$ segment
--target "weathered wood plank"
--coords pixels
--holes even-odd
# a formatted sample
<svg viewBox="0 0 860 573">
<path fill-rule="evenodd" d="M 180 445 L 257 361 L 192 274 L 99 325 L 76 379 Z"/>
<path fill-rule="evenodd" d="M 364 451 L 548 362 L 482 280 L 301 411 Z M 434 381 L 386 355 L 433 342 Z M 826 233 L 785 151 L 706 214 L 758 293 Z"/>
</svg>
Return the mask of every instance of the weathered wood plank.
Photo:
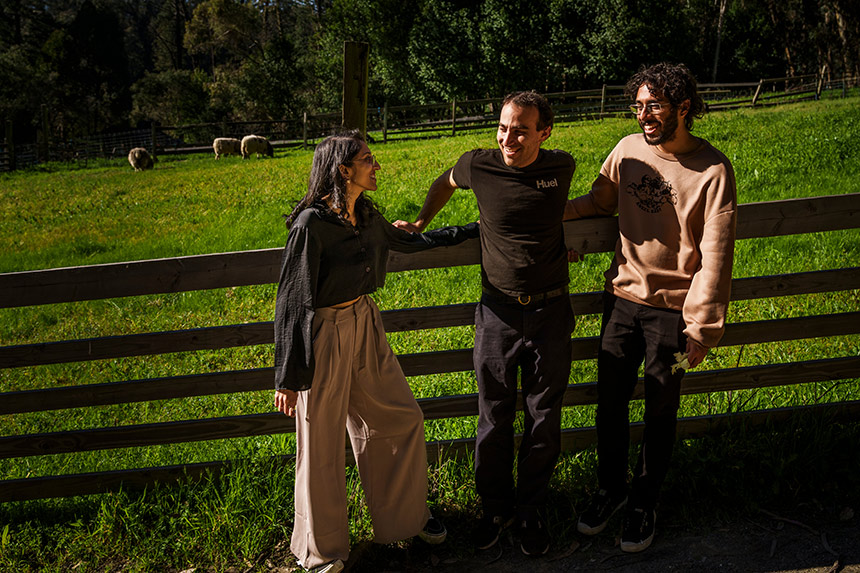
<svg viewBox="0 0 860 573">
<path fill-rule="evenodd" d="M 259 250 L 42 270 L 0 274 L 0 308 L 162 293 L 179 292 L 256 284 L 269 284 L 277 281 L 282 248 Z M 860 194 L 850 194 L 756 203 L 741 205 L 738 212 L 738 239 L 854 228 L 860 226 Z M 390 271 L 477 264 L 480 257 L 478 239 L 473 239 L 455 247 L 442 248 L 408 255 L 393 252 L 388 266 Z M 566 244 L 582 253 L 613 251 L 617 236 L 617 221 L 611 217 L 565 222 Z"/>
<path fill-rule="evenodd" d="M 242 437 L 295 431 L 294 420 L 279 413 L 272 413 L 150 424 L 5 437 L 0 438 L 0 459 L 64 453 Z M 846 379 L 860 375 L 860 357 L 846 357 L 796 363 L 758 366 L 712 371 L 692 372 L 685 377 L 682 394 L 690 394 Z M 427 420 L 477 415 L 477 394 L 420 399 L 419 403 Z M 568 386 L 563 405 L 570 406 L 596 403 L 596 383 L 582 383 Z M 641 378 L 633 397 L 640 400 L 644 395 Z M 521 399 L 518 399 L 517 408 L 522 409 Z"/>
<path fill-rule="evenodd" d="M 278 248 L 239 252 L 202 255 L 51 269 L 0 274 L 0 307 L 12 307 L 163 293 L 181 292 L 223 287 L 272 283 L 277 280 L 283 249 Z"/>
<path fill-rule="evenodd" d="M 274 368 L 254 369 L 114 382 L 11 392 L 0 394 L 0 415 L 127 403 L 264 390 L 273 389 Z"/>
<path fill-rule="evenodd" d="M 261 322 L 226 326 L 163 332 L 0 347 L 0 369 L 6 368 L 104 359 L 273 343 L 273 322 Z M 734 279 L 732 289 L 732 300 L 744 300 L 769 297 L 860 289 L 860 267 L 750 278 Z M 470 325 L 474 324 L 475 303 L 382 311 L 384 328 L 389 332 Z M 571 294 L 572 307 L 577 315 L 601 313 L 603 292 Z"/>
<path fill-rule="evenodd" d="M 860 194 L 835 195 L 746 204 L 741 206 L 738 211 L 737 239 L 741 239 L 766 237 L 857 228 L 860 224 Z"/>
<path fill-rule="evenodd" d="M 827 315 L 820 315 L 782 319 L 737 323 L 727 325 L 725 333 L 719 345 L 720 347 L 748 344 L 845 335 L 860 333 L 860 312 L 849 312 Z"/>
<path fill-rule="evenodd" d="M 4 368 L 140 356 L 189 351 L 207 350 L 273 343 L 273 322 L 268 322 L 253 323 L 162 332 L 138 334 L 0 347 L 0 368 Z"/>
<path fill-rule="evenodd" d="M 208 462 L 196 464 L 188 464 L 149 468 L 61 475 L 0 481 L 0 503 L 8 502 L 98 494 L 122 490 L 129 491 L 137 491 L 156 484 L 173 483 L 189 480 L 197 480 L 207 473 L 214 474 L 220 473 L 228 467 L 229 462 Z"/>
<path fill-rule="evenodd" d="M 272 368 L 261 368 L 246 371 L 228 372 L 49 389 L 14 392 L 0 394 L 0 414 L 119 403 L 244 391 L 265 390 L 271 388 Z M 860 333 L 860 312 L 728 324 L 720 346 L 728 346 L 826 336 L 848 335 Z M 399 355 L 398 359 L 406 375 L 413 376 L 473 370 L 472 348 Z M 598 337 L 584 337 L 571 339 L 571 360 L 594 359 L 598 354 Z"/>
<path fill-rule="evenodd" d="M 119 448 L 147 446 L 273 434 L 295 431 L 295 420 L 277 412 L 270 413 L 148 424 L 144 424 L 109 428 L 89 429 L 18 436 L 0 437 L 0 459 Z"/>
<path fill-rule="evenodd" d="M 732 283 L 731 300 L 735 301 L 828 292 L 835 292 L 845 290 L 860 289 L 860 266 L 840 269 L 813 271 L 789 274 L 733 279 Z"/>
<path fill-rule="evenodd" d="M 87 385 L 6 393 L 0 394 L 0 415 L 156 400 L 252 391 L 266 391 L 272 388 L 273 368 L 256 369 Z M 860 357 L 847 357 L 802 362 L 706 371 L 693 371 L 686 375 L 682 393 L 692 394 L 822 381 L 847 379 L 860 376 Z M 426 419 L 448 418 L 477 415 L 477 394 L 422 398 L 420 402 Z M 575 383 L 569 386 L 564 399 L 564 406 L 596 404 L 596 383 Z M 641 378 L 633 397 L 642 398 Z"/>
<path fill-rule="evenodd" d="M 852 356 L 799 362 L 763 365 L 710 371 L 692 372 L 686 374 L 682 388 L 682 394 L 699 394 L 713 392 L 782 386 L 828 381 L 846 380 L 860 377 L 860 357 Z M 644 386 L 640 380 L 633 396 L 638 399 L 644 398 Z"/>
<path fill-rule="evenodd" d="M 704 393 L 790 385 L 815 382 L 852 379 L 860 376 L 860 357 L 842 357 L 801 362 L 752 366 L 737 368 L 688 372 L 685 377 L 681 392 L 684 396 Z M 478 394 L 471 394 L 419 399 L 426 420 L 478 415 Z M 597 382 L 582 382 L 568 385 L 563 401 L 565 407 L 597 404 Z M 644 399 L 644 382 L 640 377 L 632 398 Z M 522 398 L 518 396 L 517 409 L 522 411 Z"/>
<path fill-rule="evenodd" d="M 198 479 L 205 474 L 217 474 L 229 470 L 232 464 L 229 460 L 139 469 L 120 470 L 0 481 L 0 503 L 7 502 L 96 494 L 117 491 L 138 491 L 156 484 Z M 798 415 L 827 416 L 835 422 L 854 422 L 860 414 L 860 402 L 827 404 L 679 419 L 677 437 L 683 439 L 717 434 L 730 428 L 751 427 L 788 421 Z M 429 463 L 438 463 L 451 458 L 462 458 L 474 452 L 474 437 L 465 439 L 431 442 L 426 445 Z M 579 451 L 593 446 L 597 440 L 595 427 L 562 429 L 562 450 L 567 451 Z M 631 440 L 640 441 L 644 427 L 642 423 L 632 423 L 631 428 Z M 295 456 L 287 455 L 273 458 L 280 463 L 293 463 Z"/>
</svg>

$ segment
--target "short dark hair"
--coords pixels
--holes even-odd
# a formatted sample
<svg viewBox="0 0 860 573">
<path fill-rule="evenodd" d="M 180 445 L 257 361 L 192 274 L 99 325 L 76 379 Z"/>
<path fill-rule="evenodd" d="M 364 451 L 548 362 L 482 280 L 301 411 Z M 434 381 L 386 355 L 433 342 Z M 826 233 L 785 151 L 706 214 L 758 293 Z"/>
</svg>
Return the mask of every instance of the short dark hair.
<svg viewBox="0 0 860 573">
<path fill-rule="evenodd" d="M 546 98 L 533 90 L 509 93 L 502 101 L 502 108 L 510 103 L 520 107 L 533 107 L 537 109 L 539 113 L 539 117 L 537 126 L 538 132 L 553 125 L 554 114 L 549 103 Z"/>
<path fill-rule="evenodd" d="M 663 62 L 648 67 L 642 66 L 637 73 L 632 76 L 626 85 L 625 94 L 635 99 L 637 92 L 642 85 L 646 85 L 653 95 L 667 99 L 672 106 L 676 107 L 686 100 L 690 100 L 690 107 L 684 119 L 685 124 L 688 130 L 692 130 L 694 118 L 703 116 L 705 107 L 703 100 L 697 90 L 697 83 L 693 75 L 684 64 L 674 64 Z"/>
</svg>

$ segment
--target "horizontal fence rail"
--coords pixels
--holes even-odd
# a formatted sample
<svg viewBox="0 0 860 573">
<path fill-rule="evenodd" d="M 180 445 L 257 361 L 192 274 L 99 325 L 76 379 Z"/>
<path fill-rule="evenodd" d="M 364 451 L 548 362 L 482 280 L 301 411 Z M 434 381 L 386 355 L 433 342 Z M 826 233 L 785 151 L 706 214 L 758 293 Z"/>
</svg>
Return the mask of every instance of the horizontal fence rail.
<svg viewBox="0 0 860 573">
<path fill-rule="evenodd" d="M 0 308 L 166 293 L 263 284 L 277 282 L 283 248 L 250 251 L 51 269 L 0 274 Z M 737 239 L 745 239 L 857 228 L 860 223 L 860 194 L 845 194 L 739 205 Z M 454 247 L 445 247 L 407 255 L 392 252 L 388 265 L 389 272 L 478 264 L 481 258 L 478 239 L 472 239 Z M 614 251 L 617 234 L 617 221 L 614 216 L 565 222 L 566 245 L 583 254 Z"/>
<path fill-rule="evenodd" d="M 0 307 L 14 307 L 269 283 L 276 282 L 282 249 L 265 250 L 0 274 Z M 0 437 L 0 459 L 6 459 L 237 438 L 294 432 L 294 421 L 276 412 Z M 230 393 L 272 390 L 273 368 L 264 368 L 90 384 L 0 393 L 0 415 L 28 413 Z M 268 344 L 273 342 L 272 322 L 256 323 L 0 347 L 0 369 Z M 745 239 L 859 228 L 860 193 L 749 204 L 739 206 L 738 239 Z M 165 467 L 0 481 L 0 502 L 82 494 L 145 486 L 225 470 L 231 462 L 223 461 Z M 807 361 L 691 372 L 685 378 L 683 394 L 697 394 L 852 379 L 860 376 L 860 357 L 852 356 Z M 720 347 L 783 341 L 860 334 L 860 309 L 856 311 L 728 324 Z M 733 279 L 732 301 L 860 289 L 860 267 Z M 809 410 L 847 419 L 860 412 L 857 402 L 691 418 L 679 421 L 680 436 L 696 436 L 743 421 L 758 425 Z M 389 332 L 474 325 L 474 303 L 433 307 L 383 311 L 384 328 Z M 582 253 L 613 251 L 618 234 L 616 218 L 597 218 L 566 223 L 566 244 Z M 398 271 L 479 263 L 478 241 L 473 240 L 456 247 L 409 255 L 391 254 L 389 270 Z M 471 348 L 398 355 L 406 376 L 413 376 L 473 370 Z M 426 420 L 477 415 L 477 396 L 472 394 L 419 399 Z M 468 454 L 473 449 L 473 438 L 427 444 L 430 459 Z M 596 383 L 586 382 L 569 385 L 564 398 L 565 407 L 595 404 Z M 577 315 L 600 313 L 603 292 L 571 294 L 571 302 Z M 565 429 L 564 449 L 579 449 L 595 443 L 594 428 Z M 598 337 L 571 339 L 571 360 L 591 360 L 597 355 Z M 633 398 L 642 398 L 641 379 Z"/>
<path fill-rule="evenodd" d="M 149 468 L 121 470 L 6 480 L 0 483 L 0 503 L 80 495 L 89 495 L 123 490 L 134 491 L 161 484 L 201 478 L 205 475 L 216 475 L 230 469 L 236 462 L 226 460 Z M 860 416 L 860 400 L 833 404 L 823 404 L 683 418 L 678 419 L 677 439 L 686 439 L 718 434 L 739 427 L 749 428 L 783 423 L 798 416 L 809 415 L 828 418 L 834 423 L 855 422 Z M 474 449 L 474 439 L 463 439 L 428 442 L 426 446 L 428 459 L 431 463 L 471 455 Z M 567 451 L 579 451 L 595 445 L 597 440 L 595 427 L 562 429 L 562 450 Z M 631 423 L 631 440 L 641 440 L 644 423 Z M 276 458 L 283 463 L 293 462 L 295 455 L 287 455 Z M 519 442 L 521 434 L 514 437 Z M 346 463 L 352 463 L 348 455 Z"/>
<path fill-rule="evenodd" d="M 158 400 L 263 390 L 271 390 L 274 377 L 273 367 L 244 370 L 74 386 L 1 393 L 0 398 L 0 415 Z M 719 346 L 724 347 L 807 338 L 860 334 L 860 311 L 830 315 L 821 315 L 728 324 Z M 399 355 L 398 359 L 406 377 L 472 370 L 472 348 Z M 594 359 L 597 355 L 598 337 L 577 338 L 571 341 L 571 360 Z"/>
<path fill-rule="evenodd" d="M 273 343 L 273 321 L 183 330 L 0 347 L 0 369 L 7 368 L 87 361 L 239 347 Z M 732 285 L 732 300 L 736 301 L 780 296 L 860 289 L 860 267 L 741 279 L 734 279 Z M 381 311 L 386 332 L 392 332 L 473 325 L 476 302 L 455 305 L 386 311 Z M 577 315 L 595 314 L 602 311 L 603 292 L 594 292 L 570 295 L 572 307 Z M 4 407 L 0 403 L 0 414 Z"/>
</svg>

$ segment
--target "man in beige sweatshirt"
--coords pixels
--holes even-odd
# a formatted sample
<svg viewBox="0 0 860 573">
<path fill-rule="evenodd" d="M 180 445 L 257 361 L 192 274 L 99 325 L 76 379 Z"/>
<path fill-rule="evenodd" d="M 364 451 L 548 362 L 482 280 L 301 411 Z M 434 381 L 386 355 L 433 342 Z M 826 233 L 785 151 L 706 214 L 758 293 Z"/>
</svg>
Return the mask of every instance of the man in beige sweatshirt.
<svg viewBox="0 0 860 573">
<path fill-rule="evenodd" d="M 579 519 L 578 531 L 591 535 L 602 531 L 613 514 L 626 504 L 620 548 L 630 553 L 647 549 L 654 537 L 658 492 L 667 472 L 673 448 L 683 369 L 697 366 L 722 337 L 730 292 L 736 221 L 736 189 L 733 168 L 726 157 L 706 141 L 691 134 L 694 117 L 700 117 L 705 109 L 694 79 L 685 66 L 661 63 L 641 70 L 627 83 L 626 92 L 636 101 L 631 107 L 643 132 L 623 138 L 607 158 L 589 193 L 567 202 L 564 219 L 618 214 L 619 236 L 612 265 L 607 269 L 598 366 L 598 403 L 597 414 L 599 490 Z M 629 440 L 628 406 L 643 360 L 645 391 L 644 437 L 631 485 L 627 484 Z M 686 354 L 687 364 L 678 368 L 676 353 Z"/>
</svg>

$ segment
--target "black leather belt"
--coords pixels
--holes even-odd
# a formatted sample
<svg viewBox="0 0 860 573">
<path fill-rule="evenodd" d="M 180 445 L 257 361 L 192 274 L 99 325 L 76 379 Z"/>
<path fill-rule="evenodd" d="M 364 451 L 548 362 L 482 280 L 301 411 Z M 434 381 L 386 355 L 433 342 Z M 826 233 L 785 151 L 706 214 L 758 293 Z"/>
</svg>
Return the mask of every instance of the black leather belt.
<svg viewBox="0 0 860 573">
<path fill-rule="evenodd" d="M 510 296 L 503 293 L 491 291 L 483 288 L 483 294 L 493 299 L 510 304 L 518 304 L 524 306 L 545 301 L 568 294 L 568 287 L 564 286 L 547 292 L 529 295 Z"/>
</svg>

